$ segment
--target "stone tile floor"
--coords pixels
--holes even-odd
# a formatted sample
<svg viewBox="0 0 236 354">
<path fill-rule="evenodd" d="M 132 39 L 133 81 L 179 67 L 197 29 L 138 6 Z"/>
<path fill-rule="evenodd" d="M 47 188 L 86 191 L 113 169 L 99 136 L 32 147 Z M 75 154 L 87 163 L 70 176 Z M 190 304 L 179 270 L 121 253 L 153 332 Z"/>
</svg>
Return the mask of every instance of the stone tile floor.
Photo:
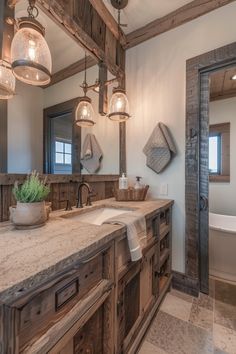
<svg viewBox="0 0 236 354">
<path fill-rule="evenodd" d="M 198 299 L 172 289 L 166 296 L 147 333 L 138 354 L 236 354 L 236 285 L 231 284 L 214 279 L 210 279 L 210 292 L 209 296 L 201 294 Z"/>
</svg>

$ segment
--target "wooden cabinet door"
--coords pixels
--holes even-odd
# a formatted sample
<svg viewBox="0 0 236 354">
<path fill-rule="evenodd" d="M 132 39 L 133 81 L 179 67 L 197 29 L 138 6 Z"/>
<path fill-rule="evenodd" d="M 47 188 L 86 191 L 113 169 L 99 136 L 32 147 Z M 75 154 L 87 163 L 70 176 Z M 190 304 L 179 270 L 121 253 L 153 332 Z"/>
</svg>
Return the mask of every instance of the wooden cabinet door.
<svg viewBox="0 0 236 354">
<path fill-rule="evenodd" d="M 103 312 L 104 304 L 98 308 L 98 309 L 86 323 L 83 327 L 78 330 L 69 340 L 67 335 L 65 336 L 63 344 L 63 337 L 60 342 L 60 349 L 53 348 L 48 354 L 103 354 L 103 325 L 104 327 L 103 318 Z"/>
<path fill-rule="evenodd" d="M 140 316 L 140 262 L 132 266 L 123 278 L 119 281 L 118 290 L 117 316 L 117 324 L 118 332 L 117 336 L 118 344 L 118 353 L 123 353 L 123 346 L 125 339 L 129 334 L 136 323 Z"/>
<path fill-rule="evenodd" d="M 155 302 L 155 298 L 158 292 L 158 279 L 156 269 L 157 265 L 158 249 L 158 244 L 155 244 L 144 256 L 142 265 L 142 269 L 140 275 L 140 312 L 143 316 Z"/>
<path fill-rule="evenodd" d="M 83 326 L 79 332 L 77 332 L 73 339 L 74 344 L 73 347 L 74 349 L 73 354 L 103 354 L 103 307 L 100 307 L 88 322 Z"/>
</svg>

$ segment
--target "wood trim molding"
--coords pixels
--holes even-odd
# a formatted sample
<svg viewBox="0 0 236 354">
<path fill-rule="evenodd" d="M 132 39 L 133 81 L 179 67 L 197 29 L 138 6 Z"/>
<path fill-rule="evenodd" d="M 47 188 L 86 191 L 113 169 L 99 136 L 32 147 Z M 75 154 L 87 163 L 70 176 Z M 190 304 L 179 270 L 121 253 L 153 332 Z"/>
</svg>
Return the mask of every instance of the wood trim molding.
<svg viewBox="0 0 236 354">
<path fill-rule="evenodd" d="M 230 183 L 230 176 L 228 175 L 210 175 L 209 178 L 209 182 L 216 183 Z"/>
<path fill-rule="evenodd" d="M 116 39 L 119 40 L 123 47 L 124 46 L 126 45 L 126 37 L 121 28 L 119 31 L 118 25 L 116 21 L 107 8 L 104 3 L 103 0 L 89 0 L 91 4 L 103 20 L 106 25 L 110 30 L 113 34 Z"/>
<path fill-rule="evenodd" d="M 190 21 L 195 19 L 216 9 L 223 6 L 236 0 L 194 0 L 163 17 L 155 20 L 148 24 L 130 33 L 126 36 L 127 40 L 126 49 L 131 48 L 145 41 L 179 26 Z"/>
<path fill-rule="evenodd" d="M 69 113 L 74 114 L 76 105 L 79 101 L 81 97 L 77 97 L 68 101 L 60 103 L 51 107 L 45 108 L 43 112 L 44 117 L 44 121 L 43 130 L 44 131 L 43 138 L 44 142 L 43 144 L 44 154 L 43 152 L 44 159 L 43 163 L 44 169 L 44 173 L 52 173 L 51 168 L 52 161 L 51 160 L 51 148 L 50 125 L 50 121 L 56 116 L 61 115 L 65 113 Z M 80 160 L 76 157 L 81 155 L 81 128 L 74 124 L 73 123 L 72 132 L 72 169 L 73 173 L 80 174 L 81 170 Z"/>
<path fill-rule="evenodd" d="M 197 297 L 199 292 L 199 287 L 198 280 L 187 276 L 184 274 L 176 271 L 172 271 L 172 276 L 173 274 L 172 281 L 172 287 L 177 290 L 180 291 L 181 291 L 190 295 Z"/>
<path fill-rule="evenodd" d="M 77 74 L 84 71 L 85 65 L 85 60 L 84 58 L 80 60 L 61 70 L 52 75 L 51 82 L 47 85 L 41 87 L 44 89 L 49 87 L 64 80 Z M 98 64 L 97 61 L 93 58 L 89 56 L 87 58 L 87 69 L 93 67 L 93 66 Z"/>
<path fill-rule="evenodd" d="M 91 175 L 71 174 L 72 175 L 65 174 L 67 175 L 61 174 L 54 175 L 52 174 L 42 174 L 39 176 L 46 177 L 47 177 L 47 182 L 50 183 L 72 183 L 79 182 L 77 183 L 84 181 L 93 183 L 106 182 L 114 182 L 118 181 L 119 177 L 119 175 L 94 175 L 96 174 Z M 14 184 L 16 180 L 20 183 L 24 181 L 26 179 L 27 175 L 28 174 L 16 174 L 0 173 L 0 186 L 4 185 L 5 186 L 9 186 Z"/>
<path fill-rule="evenodd" d="M 200 233 L 199 222 L 199 212 L 200 208 L 199 199 L 201 181 L 200 178 L 200 171 L 205 171 L 206 160 L 200 159 L 200 134 L 199 130 L 201 115 L 204 111 L 204 127 L 201 129 L 208 129 L 208 125 L 209 93 L 209 89 L 203 89 L 201 80 L 202 74 L 209 76 L 212 70 L 219 69 L 236 62 L 236 42 L 231 44 L 201 55 L 187 61 L 186 72 L 186 142 L 185 165 L 185 178 L 186 182 L 185 187 L 186 230 L 185 243 L 185 276 L 198 280 L 201 286 L 200 274 L 207 274 L 208 270 L 208 264 L 201 259 L 208 256 L 208 252 L 201 253 L 202 245 L 206 245 L 207 241 L 204 234 Z"/>
</svg>

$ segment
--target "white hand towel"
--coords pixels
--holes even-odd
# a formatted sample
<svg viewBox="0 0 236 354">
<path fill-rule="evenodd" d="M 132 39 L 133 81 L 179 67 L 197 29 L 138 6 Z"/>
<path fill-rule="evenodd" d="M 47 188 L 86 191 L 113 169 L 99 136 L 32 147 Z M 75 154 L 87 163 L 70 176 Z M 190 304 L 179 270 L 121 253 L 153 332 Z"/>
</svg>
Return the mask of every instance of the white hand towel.
<svg viewBox="0 0 236 354">
<path fill-rule="evenodd" d="M 164 168 L 168 165 L 172 158 L 176 153 L 176 148 L 174 142 L 170 133 L 167 127 L 162 123 L 158 123 L 154 129 L 143 150 L 143 151 L 147 158 L 146 162 L 147 166 L 153 170 L 157 173 L 159 173 L 164 170 Z"/>
<path fill-rule="evenodd" d="M 109 219 L 103 223 L 110 224 L 115 224 L 122 225 L 127 227 L 127 237 L 132 261 L 137 261 L 142 258 L 142 249 L 146 244 L 147 240 L 146 223 L 145 217 L 137 212 L 130 213 L 125 213 Z"/>
<path fill-rule="evenodd" d="M 98 171 L 100 167 L 103 154 L 99 144 L 98 143 L 96 138 L 95 135 L 91 134 L 87 134 L 84 141 L 82 150 L 81 159 L 81 163 L 84 168 L 86 168 L 89 173 L 94 173 Z"/>
</svg>

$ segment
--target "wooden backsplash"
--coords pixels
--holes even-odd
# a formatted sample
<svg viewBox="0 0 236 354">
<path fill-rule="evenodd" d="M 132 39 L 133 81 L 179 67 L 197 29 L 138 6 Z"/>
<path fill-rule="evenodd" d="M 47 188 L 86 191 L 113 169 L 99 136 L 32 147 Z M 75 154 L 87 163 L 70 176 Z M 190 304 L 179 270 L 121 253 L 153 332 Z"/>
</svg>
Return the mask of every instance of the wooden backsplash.
<svg viewBox="0 0 236 354">
<path fill-rule="evenodd" d="M 52 203 L 52 209 L 56 210 L 65 208 L 67 199 L 69 199 L 72 206 L 76 205 L 79 183 L 84 182 L 88 182 L 95 192 L 96 196 L 91 199 L 94 201 L 114 197 L 114 188 L 117 188 L 119 175 L 42 175 L 47 176 L 47 180 L 50 185 L 51 191 L 47 200 Z M 16 203 L 12 194 L 12 189 L 16 180 L 22 183 L 25 179 L 27 175 L 19 174 L 0 174 L 0 223 L 9 220 L 9 207 L 16 204 Z M 83 199 L 85 202 L 86 194 L 86 190 L 83 188 Z"/>
</svg>

